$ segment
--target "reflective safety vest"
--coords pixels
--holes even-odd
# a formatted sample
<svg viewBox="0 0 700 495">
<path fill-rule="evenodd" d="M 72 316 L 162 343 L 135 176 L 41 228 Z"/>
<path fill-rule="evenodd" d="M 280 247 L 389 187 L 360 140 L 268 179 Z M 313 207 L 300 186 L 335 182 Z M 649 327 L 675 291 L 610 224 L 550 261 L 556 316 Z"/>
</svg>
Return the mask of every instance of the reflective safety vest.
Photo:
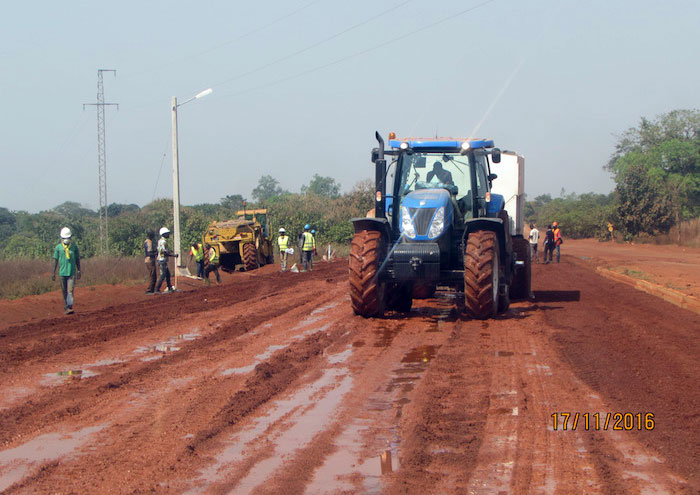
<svg viewBox="0 0 700 495">
<path fill-rule="evenodd" d="M 280 251 L 283 251 L 289 248 L 289 236 L 285 235 L 284 236 L 280 235 L 278 238 L 278 244 Z"/>
<path fill-rule="evenodd" d="M 313 235 L 309 232 L 304 232 L 303 234 L 303 238 L 304 240 L 302 250 L 305 251 L 313 251 L 315 248 L 315 240 Z"/>
<path fill-rule="evenodd" d="M 210 247 L 208 255 L 209 255 L 209 263 L 213 265 L 218 265 L 219 261 L 218 253 L 214 247 Z"/>
<path fill-rule="evenodd" d="M 197 243 L 197 247 L 191 247 L 190 251 L 196 261 L 198 262 L 202 260 L 204 256 L 204 253 L 203 248 L 201 243 Z"/>
<path fill-rule="evenodd" d="M 560 230 L 557 226 L 557 228 L 553 229 L 554 240 L 556 245 L 560 244 L 561 236 Z"/>
</svg>

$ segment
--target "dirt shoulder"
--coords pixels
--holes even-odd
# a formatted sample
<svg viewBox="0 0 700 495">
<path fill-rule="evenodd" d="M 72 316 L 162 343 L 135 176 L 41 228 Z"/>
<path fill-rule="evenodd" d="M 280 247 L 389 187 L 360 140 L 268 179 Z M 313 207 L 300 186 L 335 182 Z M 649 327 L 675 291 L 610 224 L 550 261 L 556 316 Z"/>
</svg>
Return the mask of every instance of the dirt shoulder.
<svg viewBox="0 0 700 495">
<path fill-rule="evenodd" d="M 637 279 L 645 280 L 696 298 L 700 299 L 700 248 L 694 248 L 670 245 L 655 245 L 600 242 L 594 239 L 567 240 L 561 248 L 562 254 L 567 254 L 591 263 Z"/>
</svg>

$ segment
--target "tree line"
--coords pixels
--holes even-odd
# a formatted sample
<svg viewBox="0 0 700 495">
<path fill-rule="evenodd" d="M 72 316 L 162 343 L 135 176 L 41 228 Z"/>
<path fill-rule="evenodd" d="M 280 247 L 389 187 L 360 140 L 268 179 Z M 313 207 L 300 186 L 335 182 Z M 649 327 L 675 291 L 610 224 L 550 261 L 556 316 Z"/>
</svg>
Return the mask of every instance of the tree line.
<svg viewBox="0 0 700 495">
<path fill-rule="evenodd" d="M 558 198 L 546 193 L 526 202 L 525 220 L 543 226 L 557 219 L 567 237 L 606 237 L 608 221 L 628 240 L 640 235 L 666 234 L 671 227 L 684 220 L 700 216 L 700 112 L 696 110 L 675 110 L 652 119 L 642 118 L 638 126 L 627 129 L 620 136 L 610 159 L 604 166 L 613 176 L 617 187 L 609 194 L 566 194 L 563 190 Z M 283 227 L 294 236 L 307 222 L 317 231 L 319 244 L 341 244 L 349 242 L 353 234 L 350 218 L 364 215 L 373 205 L 374 184 L 371 180 L 361 181 L 349 192 L 341 193 L 340 184 L 332 178 L 316 175 L 297 193 L 288 192 L 273 176 L 263 175 L 252 192 L 252 202 L 238 194 L 228 195 L 219 202 L 183 206 L 181 213 L 182 248 L 199 239 L 210 221 L 235 218 L 236 211 L 243 208 L 268 207 L 271 232 Z M 85 208 L 77 203 L 68 201 L 52 209 L 34 214 L 0 208 L 0 258 L 49 258 L 61 227 L 70 226 L 85 258 L 99 254 L 99 212 Z M 142 207 L 135 204 L 112 204 L 108 206 L 110 256 L 140 256 L 146 228 L 172 227 L 172 200 L 158 199 Z"/>
<path fill-rule="evenodd" d="M 700 217 L 700 111 L 694 110 L 675 110 L 652 119 L 642 118 L 638 126 L 630 128 L 619 135 L 613 154 L 604 168 L 612 174 L 617 187 L 609 194 L 566 194 L 562 191 L 561 197 L 553 199 L 549 194 L 539 196 L 527 202 L 525 216 L 528 221 L 535 221 L 541 226 L 549 224 L 556 219 L 563 227 L 565 234 L 571 237 L 606 237 L 608 221 L 627 241 L 644 234 L 651 236 L 668 233 L 671 227 L 685 220 Z"/>
<path fill-rule="evenodd" d="M 271 176 L 262 176 L 252 194 L 253 201 L 248 201 L 241 194 L 228 195 L 215 204 L 207 203 L 181 207 L 181 237 L 183 251 L 193 242 L 199 241 L 210 222 L 236 218 L 237 210 L 265 207 L 269 209 L 268 218 L 272 233 L 283 227 L 291 233 L 302 231 L 305 224 L 311 224 L 317 232 L 318 243 L 348 243 L 353 234 L 349 218 L 363 215 L 373 204 L 373 184 L 368 181 L 359 182 L 350 192 L 341 195 L 339 183 L 332 178 L 315 175 L 309 184 L 302 187 L 302 193 L 292 193 L 281 188 L 279 182 Z M 84 258 L 99 255 L 99 212 L 82 207 L 79 203 L 68 201 L 52 209 L 33 214 L 22 211 L 13 211 L 0 207 L 0 259 L 28 258 L 45 259 L 50 257 L 57 242 L 60 228 L 69 226 Z M 164 226 L 173 229 L 173 204 L 171 199 L 158 199 L 142 207 L 135 204 L 112 204 L 107 207 L 108 225 L 109 256 L 141 256 L 146 229 L 155 231 Z"/>
</svg>

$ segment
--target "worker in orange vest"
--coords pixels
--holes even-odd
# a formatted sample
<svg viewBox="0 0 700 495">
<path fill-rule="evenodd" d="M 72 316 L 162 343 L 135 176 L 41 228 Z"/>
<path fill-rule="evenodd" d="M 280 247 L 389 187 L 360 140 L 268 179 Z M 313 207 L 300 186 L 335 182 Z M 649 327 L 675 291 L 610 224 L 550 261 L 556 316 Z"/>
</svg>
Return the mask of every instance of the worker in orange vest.
<svg viewBox="0 0 700 495">
<path fill-rule="evenodd" d="M 560 245 L 564 242 L 561 235 L 561 231 L 556 221 L 552 223 L 553 230 L 556 255 L 556 262 L 559 263 L 560 261 Z"/>
</svg>

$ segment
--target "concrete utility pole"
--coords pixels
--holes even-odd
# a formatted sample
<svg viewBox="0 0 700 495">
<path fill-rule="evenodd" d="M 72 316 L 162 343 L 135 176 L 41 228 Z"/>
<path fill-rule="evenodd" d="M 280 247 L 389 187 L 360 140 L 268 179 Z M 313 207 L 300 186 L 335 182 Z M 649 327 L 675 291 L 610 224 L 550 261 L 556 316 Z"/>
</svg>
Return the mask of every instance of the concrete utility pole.
<svg viewBox="0 0 700 495">
<path fill-rule="evenodd" d="M 106 151 L 105 128 L 105 121 L 104 106 L 110 105 L 119 106 L 115 103 L 104 103 L 103 72 L 113 72 L 116 78 L 116 70 L 106 69 L 98 69 L 97 96 L 97 103 L 83 104 L 83 109 L 86 106 L 96 106 L 97 110 L 97 133 L 98 155 L 98 177 L 100 232 L 100 251 L 102 255 L 107 255 L 109 251 L 108 238 L 107 192 L 106 177 Z"/>
<path fill-rule="evenodd" d="M 173 194 L 173 212 L 174 226 L 173 230 L 174 244 L 174 252 L 181 256 L 180 213 L 179 163 L 178 142 L 177 117 L 177 108 L 189 102 L 208 95 L 212 93 L 212 89 L 210 88 L 178 104 L 176 96 L 171 98 L 171 110 L 172 172 Z M 176 284 L 181 271 L 186 275 L 190 272 L 187 270 L 181 257 L 175 259 L 175 276 Z"/>
</svg>

